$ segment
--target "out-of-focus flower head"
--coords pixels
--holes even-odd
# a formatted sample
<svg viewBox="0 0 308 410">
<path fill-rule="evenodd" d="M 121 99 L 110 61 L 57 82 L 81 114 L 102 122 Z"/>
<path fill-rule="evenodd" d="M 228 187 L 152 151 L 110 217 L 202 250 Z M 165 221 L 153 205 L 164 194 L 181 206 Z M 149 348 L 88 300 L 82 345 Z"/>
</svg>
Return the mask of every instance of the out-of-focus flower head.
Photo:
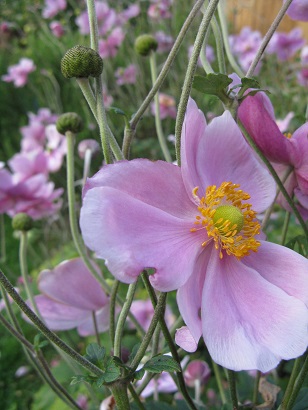
<svg viewBox="0 0 308 410">
<path fill-rule="evenodd" d="M 153 20 L 168 19 L 172 17 L 171 8 L 173 1 L 171 0 L 151 0 L 151 3 L 148 9 L 147 13 L 149 18 Z"/>
<path fill-rule="evenodd" d="M 131 311 L 134 315 L 142 327 L 147 331 L 149 327 L 154 314 L 154 310 L 151 302 L 148 298 L 147 300 L 134 300 L 131 306 Z M 172 326 L 175 320 L 175 317 L 172 312 L 169 306 L 167 304 L 165 315 L 165 319 L 168 327 Z"/>
<path fill-rule="evenodd" d="M 141 393 L 141 397 L 145 397 L 144 398 L 148 397 L 152 395 L 156 392 L 163 393 L 173 393 L 177 391 L 178 389 L 173 379 L 169 373 L 163 371 L 159 376 L 151 380 L 149 383 Z M 141 381 L 137 384 L 141 384 L 143 379 L 141 379 Z M 144 377 L 146 377 L 146 372 Z"/>
<path fill-rule="evenodd" d="M 272 54 L 276 54 L 279 61 L 285 61 L 289 59 L 295 55 L 295 53 L 303 47 L 305 43 L 305 40 L 302 35 L 302 30 L 299 28 L 295 28 L 288 33 L 282 32 L 275 32 L 266 49 L 267 53 Z"/>
<path fill-rule="evenodd" d="M 201 51 L 201 53 L 205 53 L 206 59 L 207 59 L 209 63 L 213 63 L 215 60 L 215 54 L 214 50 L 212 46 L 207 44 Z M 193 49 L 193 45 L 188 47 L 188 57 L 190 58 L 192 54 Z M 201 66 L 202 66 L 201 60 L 199 56 L 198 61 L 198 65 Z"/>
<path fill-rule="evenodd" d="M 159 108 L 160 118 L 163 119 L 170 117 L 175 119 L 177 114 L 176 103 L 174 97 L 171 96 L 163 93 L 159 93 Z M 155 105 L 153 102 L 151 105 L 151 111 L 152 115 L 155 115 Z"/>
<path fill-rule="evenodd" d="M 43 18 L 50 19 L 48 18 L 52 18 L 55 16 L 60 12 L 66 9 L 67 5 L 66 0 L 45 0 L 45 5 L 43 10 L 42 13 Z"/>
<path fill-rule="evenodd" d="M 134 84 L 136 81 L 137 69 L 136 65 L 132 64 L 125 68 L 121 67 L 120 67 L 115 71 L 116 83 L 119 85 L 130 84 Z"/>
<path fill-rule="evenodd" d="M 80 336 L 86 336 L 95 334 L 95 328 L 93 320 L 93 311 L 95 314 L 98 331 L 103 332 L 107 330 L 109 326 L 109 299 L 102 289 L 99 283 L 91 274 L 80 258 L 64 261 L 51 270 L 43 270 L 40 274 L 38 280 L 38 287 L 41 293 L 35 296 L 35 302 L 42 317 L 49 328 L 55 331 L 76 328 Z"/>
<path fill-rule="evenodd" d="M 103 97 L 104 105 L 107 109 L 108 108 L 112 105 L 114 100 L 112 96 L 112 95 L 109 94 L 108 91 L 104 85 L 103 87 Z"/>
<path fill-rule="evenodd" d="M 234 54 L 236 55 L 241 66 L 244 70 L 248 70 L 249 67 L 254 58 L 259 47 L 262 41 L 262 34 L 258 31 L 254 31 L 249 27 L 244 27 L 238 35 L 229 35 L 230 46 Z M 259 63 L 255 71 L 256 75 L 258 73 L 261 67 L 261 63 Z"/>
<path fill-rule="evenodd" d="M 4 75 L 1 77 L 3 81 L 8 82 L 13 82 L 16 87 L 22 87 L 26 85 L 28 81 L 28 76 L 31 72 L 35 71 L 36 67 L 34 63 L 31 59 L 27 58 L 21 58 L 18 64 L 9 67 L 8 70 L 8 74 Z"/>
<path fill-rule="evenodd" d="M 208 365 L 205 361 L 199 360 L 192 360 L 187 366 L 184 372 L 184 377 L 186 384 L 190 387 L 194 387 L 196 382 L 200 383 L 200 386 L 204 386 L 209 380 L 210 379 L 211 371 Z"/>
<path fill-rule="evenodd" d="M 123 12 L 118 13 L 116 23 L 118 25 L 124 24 L 131 19 L 137 17 L 140 13 L 140 6 L 137 4 L 132 4 L 122 11 Z"/>
<path fill-rule="evenodd" d="M 62 24 L 58 21 L 52 21 L 49 26 L 52 32 L 55 37 L 60 38 L 65 34 L 65 30 Z"/>
<path fill-rule="evenodd" d="M 100 148 L 100 146 L 98 142 L 96 140 L 92 139 L 83 139 L 78 145 L 78 154 L 81 159 L 84 159 L 85 157 L 86 151 L 89 150 L 91 151 L 91 155 L 93 155 L 98 152 L 99 152 Z"/>
<path fill-rule="evenodd" d="M 99 53 L 102 58 L 104 58 L 115 57 L 125 37 L 125 33 L 123 31 L 121 27 L 115 27 L 111 32 L 106 39 L 99 40 Z"/>
<path fill-rule="evenodd" d="M 285 116 L 286 117 L 282 119 L 278 119 L 277 118 L 276 123 L 280 131 L 281 132 L 283 133 L 289 130 L 289 126 L 291 121 L 294 117 L 294 112 L 290 112 Z"/>
<path fill-rule="evenodd" d="M 162 31 L 159 31 L 155 33 L 155 37 L 158 43 L 157 53 L 162 53 L 170 51 L 174 43 L 174 38 L 171 36 Z"/>
<path fill-rule="evenodd" d="M 286 14 L 292 19 L 298 21 L 308 21 L 308 0 L 293 0 L 288 9 Z M 286 0 L 284 0 L 285 3 Z"/>
<path fill-rule="evenodd" d="M 302 68 L 297 72 L 297 79 L 300 85 L 305 86 L 303 87 L 308 87 L 308 46 L 305 46 L 301 51 L 301 57 L 300 55 Z"/>
</svg>

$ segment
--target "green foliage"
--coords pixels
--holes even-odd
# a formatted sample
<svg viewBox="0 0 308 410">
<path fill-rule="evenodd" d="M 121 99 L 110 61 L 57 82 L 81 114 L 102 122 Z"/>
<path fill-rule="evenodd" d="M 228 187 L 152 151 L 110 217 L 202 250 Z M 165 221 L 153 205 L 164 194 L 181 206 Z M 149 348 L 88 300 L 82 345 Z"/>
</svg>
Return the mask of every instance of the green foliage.
<svg viewBox="0 0 308 410">
<path fill-rule="evenodd" d="M 96 343 L 92 343 L 87 346 L 86 351 L 86 355 L 84 355 L 85 358 L 98 367 L 99 367 L 103 366 L 106 353 L 106 352 L 105 348 L 100 346 Z"/>
<path fill-rule="evenodd" d="M 225 101 L 227 97 L 226 91 L 228 86 L 232 83 L 232 79 L 230 79 L 227 75 L 210 73 L 209 75 L 203 76 L 195 75 L 193 82 L 193 88 L 200 92 L 206 94 L 215 95 L 223 101 Z"/>
<path fill-rule="evenodd" d="M 171 356 L 163 355 L 157 355 L 153 357 L 148 361 L 147 361 L 143 368 L 145 370 L 154 373 L 160 373 L 163 371 L 169 372 L 173 372 L 175 371 L 180 373 L 181 369 L 179 365 Z"/>
<path fill-rule="evenodd" d="M 290 240 L 286 243 L 286 247 L 290 248 L 290 249 L 294 250 L 300 254 L 305 257 L 308 257 L 308 241 L 305 235 L 298 235 Z"/>
<path fill-rule="evenodd" d="M 308 387 L 305 387 L 300 390 L 299 394 L 295 403 L 292 409 L 295 410 L 307 410 L 308 400 Z"/>
</svg>

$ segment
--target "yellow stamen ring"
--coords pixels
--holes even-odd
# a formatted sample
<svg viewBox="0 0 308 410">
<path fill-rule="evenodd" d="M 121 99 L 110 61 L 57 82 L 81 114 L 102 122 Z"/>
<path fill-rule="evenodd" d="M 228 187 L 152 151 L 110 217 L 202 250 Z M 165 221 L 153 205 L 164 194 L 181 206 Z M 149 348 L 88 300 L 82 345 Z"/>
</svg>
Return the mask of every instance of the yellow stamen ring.
<svg viewBox="0 0 308 410">
<path fill-rule="evenodd" d="M 223 257 L 223 250 L 229 255 L 233 255 L 239 259 L 250 254 L 251 251 L 256 252 L 261 243 L 255 239 L 255 235 L 260 234 L 260 225 L 256 218 L 256 212 L 251 209 L 251 204 L 244 202 L 251 198 L 248 194 L 239 189 L 240 185 L 229 182 L 223 182 L 218 188 L 214 185 L 207 187 L 205 196 L 200 199 L 197 194 L 198 187 L 194 188 L 192 193 L 195 200 L 198 205 L 197 209 L 199 213 L 196 217 L 194 224 L 200 227 L 191 228 L 191 232 L 196 232 L 197 230 L 205 228 L 209 239 L 201 244 L 204 248 L 211 240 L 214 240 L 214 246 L 219 252 L 220 259 Z"/>
</svg>

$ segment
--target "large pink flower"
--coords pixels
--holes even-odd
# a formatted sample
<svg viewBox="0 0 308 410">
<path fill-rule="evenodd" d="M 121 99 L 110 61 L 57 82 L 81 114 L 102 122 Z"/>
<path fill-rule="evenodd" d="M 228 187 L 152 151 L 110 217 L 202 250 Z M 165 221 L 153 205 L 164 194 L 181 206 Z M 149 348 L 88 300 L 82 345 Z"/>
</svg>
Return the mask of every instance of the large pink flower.
<svg viewBox="0 0 308 410">
<path fill-rule="evenodd" d="M 286 188 L 291 195 L 295 194 L 299 202 L 299 210 L 304 218 L 308 219 L 308 142 L 307 138 L 308 128 L 308 122 L 295 131 L 293 135 L 289 134 L 286 136 L 280 132 L 275 119 L 273 107 L 268 97 L 263 93 L 259 93 L 254 96 L 250 96 L 245 99 L 240 106 L 238 113 L 240 119 L 251 136 L 267 158 L 275 164 L 277 164 L 277 171 L 281 176 L 286 173 L 289 167 L 292 167 L 292 171 L 286 181 Z M 280 198 L 281 205 L 286 209 L 291 211 L 290 207 L 284 199 Z"/>
<path fill-rule="evenodd" d="M 52 270 L 45 270 L 40 273 L 38 281 L 38 287 L 42 294 L 35 296 L 35 301 L 40 313 L 48 327 L 52 330 L 68 330 L 76 327 L 80 336 L 87 336 L 95 333 L 93 315 L 95 314 L 99 333 L 107 330 L 109 326 L 109 299 L 101 288 L 99 283 L 93 277 L 80 258 L 76 258 L 61 263 Z"/>
<path fill-rule="evenodd" d="M 255 217 L 255 212 L 263 211 L 272 203 L 275 193 L 274 183 L 268 172 L 257 160 L 228 111 L 207 125 L 204 115 L 190 99 L 183 127 L 182 140 L 182 168 L 162 161 L 153 162 L 143 159 L 124 161 L 103 167 L 93 178 L 88 179 L 85 189 L 80 223 L 85 243 L 101 258 L 105 259 L 108 267 L 115 277 L 126 283 L 133 283 L 145 267 L 155 268 L 155 272 L 150 278 L 152 285 L 159 291 L 170 291 L 179 288 L 177 298 L 180 311 L 195 341 L 202 335 L 213 360 L 229 369 L 259 369 L 264 372 L 275 367 L 281 359 L 290 359 L 298 356 L 305 351 L 308 341 L 308 275 L 308 261 L 291 250 L 259 239 L 259 225 Z"/>
</svg>

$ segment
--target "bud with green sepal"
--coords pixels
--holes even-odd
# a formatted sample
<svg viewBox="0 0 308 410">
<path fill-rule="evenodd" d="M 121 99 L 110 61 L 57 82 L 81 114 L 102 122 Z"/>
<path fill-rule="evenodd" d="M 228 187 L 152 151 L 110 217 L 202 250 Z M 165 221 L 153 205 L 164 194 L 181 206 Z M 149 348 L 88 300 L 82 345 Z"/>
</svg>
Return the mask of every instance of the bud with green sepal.
<svg viewBox="0 0 308 410">
<path fill-rule="evenodd" d="M 28 214 L 24 213 L 19 213 L 15 215 L 12 220 L 12 228 L 17 231 L 21 231 L 25 232 L 30 231 L 33 227 L 33 221 L 31 217 Z"/>
<path fill-rule="evenodd" d="M 69 112 L 61 115 L 60 116 L 57 121 L 56 124 L 57 131 L 62 134 L 65 135 L 66 132 L 71 132 L 75 134 L 79 132 L 83 129 L 83 122 L 80 116 L 77 114 L 73 112 Z"/>
<path fill-rule="evenodd" d="M 157 47 L 158 47 L 158 43 L 154 36 L 153 36 L 149 34 L 143 34 L 136 38 L 135 43 L 135 51 L 142 56 L 148 56 L 151 52 L 152 51 L 156 51 Z"/>
<path fill-rule="evenodd" d="M 77 45 L 67 51 L 61 61 L 61 70 L 64 77 L 69 78 L 87 78 L 91 76 L 94 77 L 99 77 L 103 70 L 103 60 L 97 52 L 91 48 L 79 45 Z"/>
</svg>

